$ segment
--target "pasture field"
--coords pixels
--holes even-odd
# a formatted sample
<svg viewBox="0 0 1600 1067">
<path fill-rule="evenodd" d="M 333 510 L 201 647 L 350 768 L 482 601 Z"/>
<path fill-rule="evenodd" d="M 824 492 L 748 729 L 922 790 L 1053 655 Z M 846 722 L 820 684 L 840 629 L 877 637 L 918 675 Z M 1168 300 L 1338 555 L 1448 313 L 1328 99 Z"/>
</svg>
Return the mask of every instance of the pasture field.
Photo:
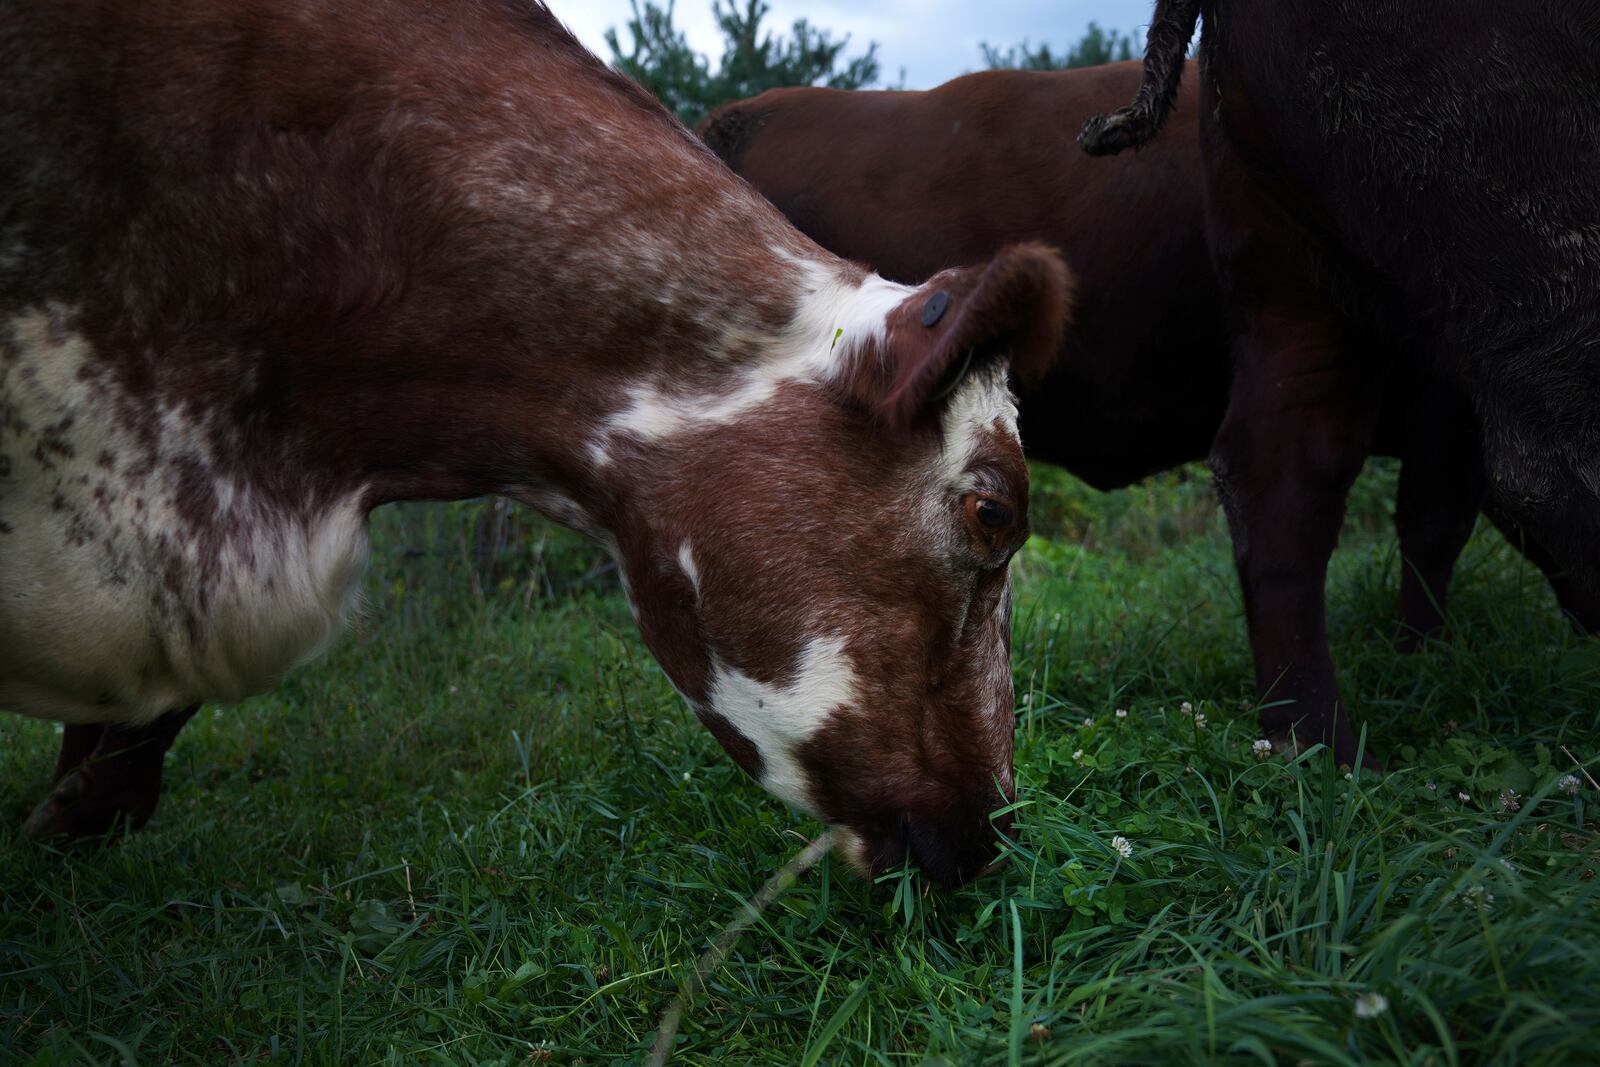
<svg viewBox="0 0 1600 1067">
<path fill-rule="evenodd" d="M 1191 473 L 1104 497 L 1043 471 L 1035 539 L 1019 559 L 1015 662 L 1021 797 L 1015 846 L 999 874 L 952 894 L 901 871 L 869 887 L 826 860 L 763 916 L 691 1005 L 674 1064 L 1524 1064 L 1600 1062 L 1600 793 L 1562 781 L 1578 761 L 1600 774 L 1600 647 L 1570 632 L 1537 574 L 1490 532 L 1479 532 L 1458 570 L 1451 633 L 1408 657 L 1390 649 L 1398 563 L 1385 520 L 1394 475 L 1387 467 L 1363 478 L 1330 586 L 1330 614 L 1345 691 L 1371 730 L 1389 773 L 1348 777 L 1318 757 L 1257 759 L 1248 656 L 1224 527 L 1204 481 Z M 709 943 L 764 881 L 819 830 L 746 782 L 654 668 L 595 549 L 525 517 L 470 505 L 381 514 L 366 619 L 328 658 L 246 705 L 202 712 L 169 757 L 165 801 L 147 833 L 63 855 L 14 840 L 55 756 L 52 725 L 0 717 L 0 1062 L 22 1064 L 604 1064 L 642 1061 L 662 1012 Z"/>
</svg>

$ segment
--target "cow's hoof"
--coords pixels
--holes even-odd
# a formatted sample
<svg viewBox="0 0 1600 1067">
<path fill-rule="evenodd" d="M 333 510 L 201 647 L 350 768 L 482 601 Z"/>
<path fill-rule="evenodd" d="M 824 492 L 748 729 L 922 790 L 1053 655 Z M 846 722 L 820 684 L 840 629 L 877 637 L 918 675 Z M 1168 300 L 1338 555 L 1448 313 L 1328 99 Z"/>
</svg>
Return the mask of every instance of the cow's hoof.
<svg viewBox="0 0 1600 1067">
<path fill-rule="evenodd" d="M 23 825 L 22 838 L 34 841 L 88 840 L 102 838 L 118 826 L 136 830 L 148 820 L 150 812 L 138 810 L 145 806 L 126 803 L 123 798 L 108 796 L 103 788 L 97 790 L 95 777 L 81 768 L 65 775 L 55 786 L 49 795 L 34 811 Z"/>
</svg>

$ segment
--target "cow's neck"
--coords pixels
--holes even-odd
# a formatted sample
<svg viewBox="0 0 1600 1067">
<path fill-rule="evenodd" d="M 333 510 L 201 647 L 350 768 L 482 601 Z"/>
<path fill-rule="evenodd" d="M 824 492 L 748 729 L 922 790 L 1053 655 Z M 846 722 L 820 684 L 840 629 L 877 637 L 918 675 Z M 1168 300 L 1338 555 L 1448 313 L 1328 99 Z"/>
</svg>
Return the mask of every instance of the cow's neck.
<svg viewBox="0 0 1600 1067">
<path fill-rule="evenodd" d="M 328 390 L 325 372 L 307 386 L 304 409 L 310 449 L 347 463 L 340 481 L 363 484 L 370 503 L 504 494 L 529 502 L 559 521 L 599 535 L 612 527 L 625 507 L 628 475 L 694 425 L 732 421 L 765 402 L 783 380 L 825 376 L 835 353 L 828 340 L 834 332 L 865 333 L 881 326 L 883 308 L 900 299 L 900 291 L 826 256 L 804 257 L 785 251 L 735 265 L 743 276 L 705 279 L 690 292 L 673 282 L 651 287 L 648 269 L 623 269 L 621 283 L 598 279 L 581 284 L 590 306 L 571 308 L 559 293 L 529 292 L 511 299 L 503 288 L 452 319 L 471 326 L 434 330 L 425 345 L 410 343 L 435 300 L 387 317 L 363 350 L 347 348 L 337 391 Z"/>
</svg>

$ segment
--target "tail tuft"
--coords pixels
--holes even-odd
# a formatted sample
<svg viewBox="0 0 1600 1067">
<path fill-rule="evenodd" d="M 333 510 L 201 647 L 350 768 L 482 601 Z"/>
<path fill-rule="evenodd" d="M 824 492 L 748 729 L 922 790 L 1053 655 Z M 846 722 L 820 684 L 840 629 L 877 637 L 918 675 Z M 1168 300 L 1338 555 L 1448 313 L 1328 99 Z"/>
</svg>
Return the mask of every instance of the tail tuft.
<svg viewBox="0 0 1600 1067">
<path fill-rule="evenodd" d="M 1148 35 L 1142 83 L 1130 106 L 1088 119 L 1076 140 L 1083 150 L 1093 156 L 1114 155 L 1128 148 L 1140 148 L 1156 137 L 1173 109 L 1182 75 L 1186 51 L 1195 31 L 1204 0 L 1158 0 Z"/>
<path fill-rule="evenodd" d="M 1092 156 L 1108 156 L 1117 154 L 1129 148 L 1139 148 L 1153 140 L 1158 133 L 1164 116 L 1159 118 L 1147 109 L 1134 104 L 1109 113 L 1095 116 L 1085 122 L 1077 138 L 1077 143 L 1083 151 Z"/>
</svg>

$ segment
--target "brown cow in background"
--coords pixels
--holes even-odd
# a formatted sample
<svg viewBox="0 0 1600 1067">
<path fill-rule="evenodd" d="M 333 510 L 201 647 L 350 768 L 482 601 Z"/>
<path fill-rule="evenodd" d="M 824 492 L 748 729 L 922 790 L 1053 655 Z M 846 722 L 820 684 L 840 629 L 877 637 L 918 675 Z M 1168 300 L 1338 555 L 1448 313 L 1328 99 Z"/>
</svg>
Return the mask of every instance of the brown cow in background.
<svg viewBox="0 0 1600 1067">
<path fill-rule="evenodd" d="M 921 279 L 952 265 L 978 261 L 1012 240 L 1043 240 L 1064 250 L 1079 280 L 1079 315 L 1051 374 L 1021 396 L 1023 439 L 1032 456 L 1064 467 L 1098 489 L 1112 489 L 1210 454 L 1233 387 L 1232 344 L 1244 324 L 1226 317 L 1209 247 L 1195 91 L 1186 87 L 1164 136 L 1138 153 L 1095 162 L 1072 142 L 1081 120 L 1131 98 L 1140 85 L 1140 65 L 1132 62 L 1057 73 L 994 71 L 969 75 L 927 92 L 847 92 L 813 88 L 779 89 L 718 110 L 702 126 L 702 138 L 819 244 L 903 282 Z M 1303 521 L 1302 510 L 1327 498 L 1321 489 L 1285 482 L 1279 496 L 1244 516 L 1232 515 L 1258 685 L 1269 734 L 1329 741 L 1341 762 L 1355 759 L 1356 737 L 1342 712 L 1326 635 L 1324 583 L 1353 469 L 1338 472 L 1338 512 Z M 1474 423 L 1464 401 L 1396 351 L 1382 389 L 1374 450 L 1403 459 L 1396 522 L 1404 561 L 1400 608 L 1403 646 L 1439 629 L 1449 576 L 1483 502 L 1484 486 Z M 1592 630 L 1600 613 L 1557 578 L 1554 583 L 1566 609 Z M 1550 573 L 1545 555 L 1505 523 L 1502 528 Z M 1245 548 L 1266 546 L 1277 566 L 1255 569 Z"/>
</svg>

